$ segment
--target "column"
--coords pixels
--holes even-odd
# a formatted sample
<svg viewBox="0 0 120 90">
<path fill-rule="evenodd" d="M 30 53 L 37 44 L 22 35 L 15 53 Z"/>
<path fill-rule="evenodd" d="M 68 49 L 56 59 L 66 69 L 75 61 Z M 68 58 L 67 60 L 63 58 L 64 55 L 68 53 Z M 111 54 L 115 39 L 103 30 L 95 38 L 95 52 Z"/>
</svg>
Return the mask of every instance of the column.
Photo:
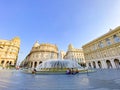
<svg viewBox="0 0 120 90">
<path fill-rule="evenodd" d="M 3 67 L 4 68 L 6 68 L 6 62 L 8 61 L 4 60 Z"/>
<path fill-rule="evenodd" d="M 34 66 L 35 62 L 33 60 L 32 68 L 34 68 Z"/>
<path fill-rule="evenodd" d="M 111 44 L 114 44 L 115 43 L 113 38 L 112 37 L 110 38 Z"/>
<path fill-rule="evenodd" d="M 111 62 L 113 68 L 117 68 L 116 67 L 113 59 L 109 61 Z"/>
<path fill-rule="evenodd" d="M 97 61 L 95 61 L 96 66 L 97 70 L 99 67 Z"/>
<path fill-rule="evenodd" d="M 40 61 L 37 61 L 37 65 L 36 68 L 38 66 Z"/>
<path fill-rule="evenodd" d="M 32 68 L 32 60 L 30 63 L 30 68 Z"/>
<path fill-rule="evenodd" d="M 29 68 L 31 68 L 31 62 L 29 62 Z"/>
<path fill-rule="evenodd" d="M 87 68 L 89 68 L 89 62 L 87 62 L 86 65 Z"/>
<path fill-rule="evenodd" d="M 102 67 L 103 69 L 107 69 L 107 65 L 105 60 L 103 60 L 101 61 Z"/>
<path fill-rule="evenodd" d="M 94 63 L 90 62 L 91 63 L 91 67 L 94 68 L 93 65 L 93 64 Z"/>
</svg>

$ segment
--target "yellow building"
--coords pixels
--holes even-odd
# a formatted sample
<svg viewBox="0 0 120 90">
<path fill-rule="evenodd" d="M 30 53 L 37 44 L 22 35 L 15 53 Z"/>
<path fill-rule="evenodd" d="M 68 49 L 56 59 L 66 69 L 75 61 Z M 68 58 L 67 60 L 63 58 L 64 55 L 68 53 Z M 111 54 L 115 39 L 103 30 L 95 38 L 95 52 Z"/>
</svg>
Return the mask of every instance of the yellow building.
<svg viewBox="0 0 120 90">
<path fill-rule="evenodd" d="M 8 67 L 9 66 L 15 66 L 18 58 L 18 55 L 20 47 L 20 39 L 17 37 L 16 37 L 11 40 L 0 40 L 0 65 L 4 68 Z"/>
<path fill-rule="evenodd" d="M 82 47 L 84 52 L 85 59 L 88 67 L 97 68 L 119 68 L 120 66 L 120 26 L 112 30 L 111 28 L 110 31 L 98 38 L 88 43 Z"/>
<path fill-rule="evenodd" d="M 34 68 L 41 63 L 46 60 L 53 59 L 57 59 L 58 57 L 58 50 L 57 46 L 53 44 L 45 43 L 39 44 L 37 41 L 33 46 L 31 51 L 30 52 L 27 56 L 25 60 L 21 63 L 21 66 L 25 67 Z"/>
<path fill-rule="evenodd" d="M 73 60 L 77 62 L 83 66 L 85 63 L 84 54 L 82 49 L 77 49 L 72 46 L 74 45 L 69 44 L 68 49 L 65 56 L 64 55 L 64 59 L 69 59 Z"/>
</svg>

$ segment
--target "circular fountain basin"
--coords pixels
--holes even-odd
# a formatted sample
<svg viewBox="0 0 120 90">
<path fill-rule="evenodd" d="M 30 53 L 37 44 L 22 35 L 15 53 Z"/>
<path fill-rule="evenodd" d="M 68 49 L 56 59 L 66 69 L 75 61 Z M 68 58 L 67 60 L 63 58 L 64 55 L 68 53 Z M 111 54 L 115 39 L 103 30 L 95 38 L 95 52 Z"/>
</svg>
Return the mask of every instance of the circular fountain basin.
<svg viewBox="0 0 120 90">
<path fill-rule="evenodd" d="M 48 60 L 44 61 L 36 67 L 36 72 L 34 73 L 39 74 L 66 74 L 66 72 L 69 68 L 70 71 L 71 69 L 73 73 L 73 70 L 75 72 L 79 70 L 83 72 L 85 69 L 75 61 L 71 60 L 62 60 L 56 59 L 58 60 Z"/>
</svg>

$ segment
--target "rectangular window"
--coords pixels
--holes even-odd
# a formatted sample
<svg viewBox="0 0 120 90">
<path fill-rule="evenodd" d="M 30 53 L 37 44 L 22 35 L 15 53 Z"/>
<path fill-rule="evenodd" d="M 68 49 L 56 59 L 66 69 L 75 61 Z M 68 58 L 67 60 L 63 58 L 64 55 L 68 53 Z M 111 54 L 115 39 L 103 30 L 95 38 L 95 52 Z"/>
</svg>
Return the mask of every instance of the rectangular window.
<svg viewBox="0 0 120 90">
<path fill-rule="evenodd" d="M 120 38 L 116 35 L 113 36 L 114 40 L 115 43 L 120 42 Z"/>
<path fill-rule="evenodd" d="M 104 47 L 103 42 L 100 41 L 98 45 L 99 45 L 100 48 L 103 48 Z"/>
<path fill-rule="evenodd" d="M 106 41 L 107 45 L 111 45 L 111 42 L 109 38 L 106 38 Z"/>
</svg>

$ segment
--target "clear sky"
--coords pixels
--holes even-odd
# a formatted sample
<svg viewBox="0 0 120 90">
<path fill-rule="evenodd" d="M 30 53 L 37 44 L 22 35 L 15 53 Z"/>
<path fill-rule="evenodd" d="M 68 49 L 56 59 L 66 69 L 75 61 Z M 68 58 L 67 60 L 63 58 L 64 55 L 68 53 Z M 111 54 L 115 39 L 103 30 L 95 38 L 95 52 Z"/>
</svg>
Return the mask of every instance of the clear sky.
<svg viewBox="0 0 120 90">
<path fill-rule="evenodd" d="M 120 26 L 120 0 L 0 0 L 0 39 L 7 39 L 9 40 L 16 36 L 20 37 L 21 41 L 20 51 L 18 60 L 23 60 L 25 57 L 30 51 L 33 45 L 36 41 L 39 41 L 39 43 L 52 43 L 57 45 L 59 49 L 59 50 L 63 50 L 66 51 L 69 43 L 74 44 L 72 45 L 76 48 L 80 48 L 85 44 L 98 37 L 108 32 L 110 28 L 113 29 L 118 26 Z"/>
</svg>

